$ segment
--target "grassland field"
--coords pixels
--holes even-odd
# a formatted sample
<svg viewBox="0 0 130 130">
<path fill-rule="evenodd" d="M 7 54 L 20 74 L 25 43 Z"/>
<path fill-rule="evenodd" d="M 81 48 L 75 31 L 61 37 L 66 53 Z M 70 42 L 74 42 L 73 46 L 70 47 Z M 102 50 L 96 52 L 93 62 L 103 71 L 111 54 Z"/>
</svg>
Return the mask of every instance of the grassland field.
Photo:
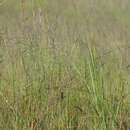
<svg viewBox="0 0 130 130">
<path fill-rule="evenodd" d="M 130 0 L 45 0 L 0 0 L 0 130 L 130 130 L 130 48 Z"/>
</svg>

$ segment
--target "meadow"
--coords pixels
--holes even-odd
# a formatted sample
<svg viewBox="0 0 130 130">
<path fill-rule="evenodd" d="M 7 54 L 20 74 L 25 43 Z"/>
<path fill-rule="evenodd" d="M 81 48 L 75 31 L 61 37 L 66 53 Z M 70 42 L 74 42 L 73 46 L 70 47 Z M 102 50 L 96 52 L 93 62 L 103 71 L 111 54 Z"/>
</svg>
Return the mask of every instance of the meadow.
<svg viewBox="0 0 130 130">
<path fill-rule="evenodd" d="M 130 0 L 44 0 L 0 0 L 0 130 L 130 130 L 130 48 Z"/>
</svg>

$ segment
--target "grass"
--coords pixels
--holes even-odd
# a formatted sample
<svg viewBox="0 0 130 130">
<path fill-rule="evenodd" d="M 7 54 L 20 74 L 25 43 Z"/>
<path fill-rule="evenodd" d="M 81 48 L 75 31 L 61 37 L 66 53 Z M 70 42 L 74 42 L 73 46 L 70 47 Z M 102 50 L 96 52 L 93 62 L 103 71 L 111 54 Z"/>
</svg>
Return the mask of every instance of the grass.
<svg viewBox="0 0 130 130">
<path fill-rule="evenodd" d="M 95 0 L 96 1 L 82 0 L 78 1 L 68 0 L 63 0 L 27 1 L 6 0 L 3 4 L 0 4 L 0 86 L 0 130 L 130 130 L 130 92 L 129 88 L 130 84 L 129 77 L 130 70 L 127 67 L 130 62 L 129 59 L 129 35 L 130 31 L 129 24 L 129 8 L 130 2 L 126 0 L 122 1 L 117 0 L 113 1 Z"/>
</svg>

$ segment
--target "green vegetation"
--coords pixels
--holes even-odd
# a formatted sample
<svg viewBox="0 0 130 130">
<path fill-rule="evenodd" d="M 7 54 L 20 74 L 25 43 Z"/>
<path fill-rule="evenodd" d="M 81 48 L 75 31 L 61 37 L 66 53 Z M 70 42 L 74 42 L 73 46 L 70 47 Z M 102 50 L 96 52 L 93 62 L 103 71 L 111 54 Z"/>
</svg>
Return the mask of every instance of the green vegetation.
<svg viewBox="0 0 130 130">
<path fill-rule="evenodd" d="M 130 48 L 129 44 L 130 38 L 130 0 L 76 0 L 32 0 L 0 0 L 0 130 L 130 130 L 130 81 L 129 77 L 130 71 L 127 65 L 130 64 Z"/>
</svg>

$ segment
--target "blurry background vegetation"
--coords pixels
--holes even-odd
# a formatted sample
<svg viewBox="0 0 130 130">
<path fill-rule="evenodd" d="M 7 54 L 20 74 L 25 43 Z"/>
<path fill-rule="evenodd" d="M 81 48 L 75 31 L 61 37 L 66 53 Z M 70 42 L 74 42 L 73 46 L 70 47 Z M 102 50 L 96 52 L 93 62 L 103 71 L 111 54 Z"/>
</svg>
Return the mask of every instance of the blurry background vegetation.
<svg viewBox="0 0 130 130">
<path fill-rule="evenodd" d="M 130 9 L 130 0 L 70 0 L 0 0 L 0 130 L 129 130 L 130 124 L 130 102 L 129 89 L 130 85 L 129 80 L 129 70 L 126 66 L 130 63 Z"/>
</svg>

